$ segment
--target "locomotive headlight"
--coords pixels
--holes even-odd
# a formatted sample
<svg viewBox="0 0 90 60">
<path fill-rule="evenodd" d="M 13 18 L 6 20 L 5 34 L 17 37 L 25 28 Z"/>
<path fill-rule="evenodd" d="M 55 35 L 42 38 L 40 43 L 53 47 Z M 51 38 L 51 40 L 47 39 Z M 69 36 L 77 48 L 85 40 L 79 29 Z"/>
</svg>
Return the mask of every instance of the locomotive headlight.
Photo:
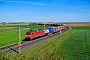
<svg viewBox="0 0 90 60">
<path fill-rule="evenodd" d="M 26 36 L 27 38 L 27 35 Z"/>
<path fill-rule="evenodd" d="M 30 35 L 26 35 L 26 37 L 30 37 Z"/>
</svg>

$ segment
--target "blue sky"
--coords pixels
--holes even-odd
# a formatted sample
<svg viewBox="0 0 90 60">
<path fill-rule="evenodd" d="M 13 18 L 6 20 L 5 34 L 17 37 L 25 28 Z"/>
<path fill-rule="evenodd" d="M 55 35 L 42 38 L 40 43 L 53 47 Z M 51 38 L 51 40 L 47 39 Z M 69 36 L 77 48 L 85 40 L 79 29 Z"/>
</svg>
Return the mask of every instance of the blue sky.
<svg viewBox="0 0 90 60">
<path fill-rule="evenodd" d="M 0 0 L 0 21 L 3 22 L 90 22 L 90 0 Z"/>
</svg>

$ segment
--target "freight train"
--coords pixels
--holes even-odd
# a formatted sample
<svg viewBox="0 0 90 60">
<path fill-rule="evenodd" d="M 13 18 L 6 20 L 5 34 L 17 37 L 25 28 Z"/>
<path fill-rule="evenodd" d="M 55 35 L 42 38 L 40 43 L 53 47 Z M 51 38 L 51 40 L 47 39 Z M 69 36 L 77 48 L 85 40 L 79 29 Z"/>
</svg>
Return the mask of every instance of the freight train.
<svg viewBox="0 0 90 60">
<path fill-rule="evenodd" d="M 27 32 L 26 33 L 25 39 L 27 39 L 31 40 L 35 38 L 47 35 L 52 34 L 59 32 L 61 33 L 61 31 L 65 30 L 67 26 L 65 25 L 61 25 L 63 26 L 53 27 L 43 30 L 39 29 L 41 30 Z"/>
</svg>

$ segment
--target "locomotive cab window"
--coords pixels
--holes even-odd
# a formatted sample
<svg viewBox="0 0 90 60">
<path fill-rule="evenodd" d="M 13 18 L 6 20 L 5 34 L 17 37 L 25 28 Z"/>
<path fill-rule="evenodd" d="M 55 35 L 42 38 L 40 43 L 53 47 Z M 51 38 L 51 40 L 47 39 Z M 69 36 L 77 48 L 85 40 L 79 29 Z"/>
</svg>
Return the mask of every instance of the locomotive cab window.
<svg viewBox="0 0 90 60">
<path fill-rule="evenodd" d="M 28 33 L 27 31 L 26 35 L 30 35 L 29 31 Z"/>
</svg>

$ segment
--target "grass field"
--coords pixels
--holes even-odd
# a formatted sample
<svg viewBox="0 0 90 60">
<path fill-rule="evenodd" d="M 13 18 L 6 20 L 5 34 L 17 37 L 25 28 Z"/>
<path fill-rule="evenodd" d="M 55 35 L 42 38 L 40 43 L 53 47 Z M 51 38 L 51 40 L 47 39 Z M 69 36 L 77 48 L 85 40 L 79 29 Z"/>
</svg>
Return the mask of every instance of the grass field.
<svg viewBox="0 0 90 60">
<path fill-rule="evenodd" d="M 71 29 L 65 33 L 61 35 L 57 36 L 46 42 L 45 43 L 35 47 L 19 55 L 17 55 L 11 58 L 8 59 L 13 60 L 90 60 L 90 56 L 89 58 L 90 54 L 90 26 L 86 27 L 85 26 L 83 27 L 75 27 L 74 31 L 73 29 Z M 26 27 L 25 25 L 24 29 Z M 16 29 L 15 27 L 14 29 Z"/>
<path fill-rule="evenodd" d="M 90 34 L 89 29 L 84 29 L 87 27 L 78 27 L 76 28 L 75 29 L 75 30 L 72 29 L 65 33 L 56 37 L 55 37 L 52 39 L 43 44 L 40 45 L 34 48 L 30 49 L 30 50 L 19 55 L 17 55 L 10 59 L 13 60 L 13 59 L 20 60 L 25 60 L 29 59 L 34 60 L 90 60 L 90 56 L 89 58 L 90 54 Z"/>
<path fill-rule="evenodd" d="M 73 60 L 86 60 L 90 59 L 90 32 L 85 30 L 81 30 L 79 31 L 73 35 L 63 44 L 59 47 L 60 51 L 59 49 L 59 54 L 63 56 L 63 58 L 71 60 L 75 59 Z"/>
<path fill-rule="evenodd" d="M 68 60 L 90 60 L 90 26 L 89 28 L 87 27 L 76 27 L 76 28 L 78 31 L 74 34 L 61 45 L 58 47 L 59 49 L 58 55 L 59 54 L 63 56 L 63 59 Z"/>
<path fill-rule="evenodd" d="M 80 26 L 78 27 L 73 27 L 77 30 L 90 30 L 90 26 Z"/>
<path fill-rule="evenodd" d="M 33 24 L 31 25 L 21 25 L 17 26 L 19 25 L 11 26 L 6 26 L 2 27 L 4 26 L 0 27 L 0 47 L 6 46 L 9 45 L 16 43 L 18 43 L 18 27 L 22 28 L 21 29 L 21 33 L 20 31 L 21 35 L 21 42 L 25 37 L 25 35 L 28 30 L 29 32 L 31 28 L 32 29 L 34 30 L 43 29 L 43 25 L 37 25 Z M 46 26 L 46 28 L 50 28 L 50 26 Z M 28 29 L 27 30 L 27 28 L 28 28 Z M 30 29 L 29 29 L 29 28 L 30 28 Z"/>
<path fill-rule="evenodd" d="M 13 59 L 18 60 L 30 60 L 28 59 L 33 60 L 55 60 L 62 59 L 62 57 L 58 54 L 57 56 L 57 49 L 58 45 L 62 43 L 63 41 L 64 43 L 64 40 L 68 39 L 70 36 L 76 32 L 76 30 L 73 31 L 72 29 L 63 34 L 55 37 L 46 42 L 45 43 L 31 49 L 19 55 L 14 56 L 16 57 L 11 58 L 11 60 L 15 60 Z M 67 35 L 68 33 L 68 37 Z M 73 33 L 70 33 L 71 32 Z"/>
<path fill-rule="evenodd" d="M 1 28 L 6 27 L 16 27 L 27 28 L 34 29 L 32 30 L 44 29 L 44 26 L 43 25 L 31 24 L 26 25 L 24 24 L 25 25 L 21 24 L 11 24 L 7 25 L 1 25 L 0 27 L 3 27 Z M 46 24 L 46 28 L 49 28 L 51 26 L 47 26 Z"/>
</svg>

